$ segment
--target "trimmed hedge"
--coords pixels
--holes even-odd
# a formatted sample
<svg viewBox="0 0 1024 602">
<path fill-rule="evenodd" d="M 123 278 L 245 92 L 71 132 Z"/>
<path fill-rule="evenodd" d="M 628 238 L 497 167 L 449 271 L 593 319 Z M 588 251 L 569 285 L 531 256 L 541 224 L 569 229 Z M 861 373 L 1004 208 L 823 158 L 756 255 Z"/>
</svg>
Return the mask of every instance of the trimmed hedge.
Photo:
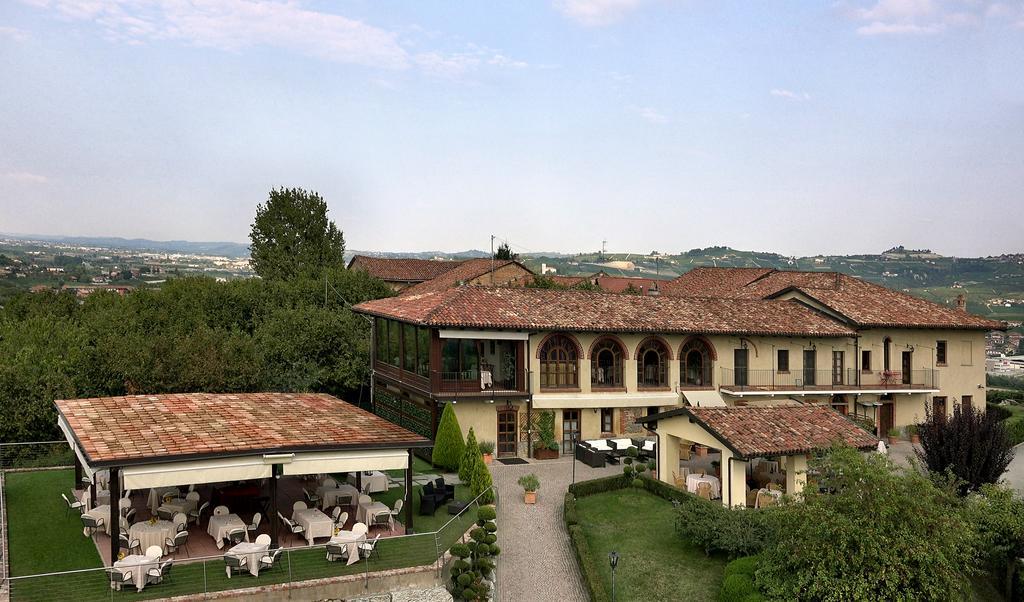
<svg viewBox="0 0 1024 602">
<path fill-rule="evenodd" d="M 582 528 L 577 523 L 566 527 L 582 574 L 583 580 L 587 587 L 591 602 L 610 602 L 610 596 L 604 585 L 601 569 L 604 565 L 594 554 L 590 547 Z"/>
<path fill-rule="evenodd" d="M 760 596 L 759 592 L 755 588 L 753 579 L 750 575 L 737 573 L 726 577 L 723 582 L 722 588 L 719 595 L 720 602 L 746 602 L 751 595 Z"/>
<path fill-rule="evenodd" d="M 724 576 L 727 577 L 734 574 L 743 574 L 753 577 L 755 573 L 759 559 L 757 556 L 745 556 L 733 560 L 727 564 L 724 570 Z"/>
<path fill-rule="evenodd" d="M 565 495 L 563 509 L 563 517 L 567 527 L 578 524 L 578 517 L 576 509 L 576 498 L 572 493 L 568 492 Z"/>
<path fill-rule="evenodd" d="M 999 405 L 991 403 L 987 403 L 986 408 L 987 412 L 996 416 L 998 420 L 1003 421 L 1011 417 L 1014 414 L 1009 410 Z"/>
<path fill-rule="evenodd" d="M 624 488 L 629 484 L 624 475 L 615 475 L 586 481 L 579 481 L 569 486 L 568 491 L 578 498 L 616 490 Z"/>
</svg>

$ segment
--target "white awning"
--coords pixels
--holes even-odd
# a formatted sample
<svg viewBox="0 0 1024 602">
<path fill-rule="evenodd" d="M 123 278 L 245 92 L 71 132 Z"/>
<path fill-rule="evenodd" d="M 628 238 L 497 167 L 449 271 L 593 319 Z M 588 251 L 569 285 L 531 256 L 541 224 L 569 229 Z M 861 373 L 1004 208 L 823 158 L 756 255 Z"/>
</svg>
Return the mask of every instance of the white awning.
<svg viewBox="0 0 1024 602">
<path fill-rule="evenodd" d="M 180 462 L 171 462 L 125 467 L 122 471 L 122 489 L 136 489 L 246 480 L 270 478 L 272 473 L 272 465 L 263 459 L 263 455 L 232 458 L 225 458 Z"/>
<path fill-rule="evenodd" d="M 439 331 L 439 338 L 444 339 L 471 339 L 494 340 L 528 340 L 530 333 L 522 332 L 492 331 L 472 330 L 447 330 L 443 329 Z"/>
<path fill-rule="evenodd" d="M 282 464 L 283 474 L 292 475 L 379 470 L 396 470 L 407 469 L 409 460 L 408 452 L 404 450 L 370 450 L 355 451 L 312 452 L 296 454 L 291 462 Z"/>
<path fill-rule="evenodd" d="M 83 470 L 83 474 L 88 475 L 91 480 L 95 472 L 87 463 L 83 454 L 76 444 L 70 427 L 62 415 L 58 415 L 58 425 L 64 434 L 70 446 L 78 458 Z"/>
<path fill-rule="evenodd" d="M 727 405 L 718 390 L 683 390 L 682 393 L 691 406 L 698 407 L 726 407 Z"/>
</svg>

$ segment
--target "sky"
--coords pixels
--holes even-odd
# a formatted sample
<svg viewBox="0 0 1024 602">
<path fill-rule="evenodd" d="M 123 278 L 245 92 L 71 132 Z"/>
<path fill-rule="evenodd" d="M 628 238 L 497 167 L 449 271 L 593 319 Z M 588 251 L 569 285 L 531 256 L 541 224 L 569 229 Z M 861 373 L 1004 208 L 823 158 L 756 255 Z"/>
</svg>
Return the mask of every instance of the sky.
<svg viewBox="0 0 1024 602">
<path fill-rule="evenodd" d="M 1024 0 L 865 0 L 765 2 L 670 0 L 439 1 L 191 0 L 3 0 L 0 4 L 0 232 L 246 242 L 255 209 L 272 187 L 301 187 L 322 193 L 351 250 L 394 251 L 488 249 L 492 234 L 522 252 L 595 250 L 672 253 L 714 245 L 801 255 L 880 252 L 896 243 L 966 257 L 1024 250 Z"/>
</svg>

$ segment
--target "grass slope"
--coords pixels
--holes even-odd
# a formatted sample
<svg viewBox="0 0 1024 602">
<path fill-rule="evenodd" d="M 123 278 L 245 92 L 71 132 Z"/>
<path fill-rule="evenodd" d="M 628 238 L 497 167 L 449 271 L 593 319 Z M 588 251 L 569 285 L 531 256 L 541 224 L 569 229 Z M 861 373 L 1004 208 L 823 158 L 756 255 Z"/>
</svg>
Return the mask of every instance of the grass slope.
<svg viewBox="0 0 1024 602">
<path fill-rule="evenodd" d="M 613 549 L 620 555 L 616 576 L 616 598 L 620 600 L 716 600 L 722 582 L 725 563 L 723 559 L 705 556 L 703 551 L 684 542 L 675 532 L 673 506 L 667 501 L 641 489 L 624 489 L 580 498 L 577 503 L 579 523 L 596 558 L 605 559 Z M 611 590 L 610 571 L 605 563 L 605 583 L 607 591 Z"/>
</svg>

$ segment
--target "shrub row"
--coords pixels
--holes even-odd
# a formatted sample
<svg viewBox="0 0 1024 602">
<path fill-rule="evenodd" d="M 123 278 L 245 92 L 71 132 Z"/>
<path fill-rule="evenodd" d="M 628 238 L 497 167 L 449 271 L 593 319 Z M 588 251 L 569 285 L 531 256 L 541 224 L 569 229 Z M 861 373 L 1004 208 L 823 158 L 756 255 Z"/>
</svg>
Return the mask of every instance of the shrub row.
<svg viewBox="0 0 1024 602">
<path fill-rule="evenodd" d="M 616 490 L 624 488 L 630 484 L 624 475 L 615 475 L 586 481 L 579 481 L 569 486 L 569 492 L 578 498 Z"/>
<path fill-rule="evenodd" d="M 676 530 L 682 538 L 704 549 L 707 554 L 721 553 L 731 558 L 759 553 L 767 543 L 772 532 L 771 519 L 776 509 L 770 508 L 758 510 L 740 510 L 727 508 L 721 504 L 691 495 L 687 495 L 680 500 L 679 511 L 676 520 Z"/>
<path fill-rule="evenodd" d="M 576 498 L 570 491 L 565 494 L 563 509 L 563 515 L 566 527 L 578 524 L 578 517 L 576 509 Z"/>
<path fill-rule="evenodd" d="M 996 416 L 998 420 L 1002 421 L 1010 418 L 1014 413 L 1004 407 L 991 403 L 987 403 L 986 408 L 987 412 Z"/>
<path fill-rule="evenodd" d="M 746 556 L 734 560 L 727 564 L 725 568 L 723 585 L 719 595 L 720 602 L 759 602 L 765 599 L 757 589 L 754 583 L 754 575 L 759 557 L 753 556 Z"/>
<path fill-rule="evenodd" d="M 594 602 L 607 602 L 611 599 L 605 588 L 600 568 L 604 565 L 595 556 L 590 547 L 582 528 L 575 522 L 566 526 L 581 572 L 583 580 L 587 587 L 590 599 Z M 575 517 L 575 507 L 572 513 Z"/>
</svg>

